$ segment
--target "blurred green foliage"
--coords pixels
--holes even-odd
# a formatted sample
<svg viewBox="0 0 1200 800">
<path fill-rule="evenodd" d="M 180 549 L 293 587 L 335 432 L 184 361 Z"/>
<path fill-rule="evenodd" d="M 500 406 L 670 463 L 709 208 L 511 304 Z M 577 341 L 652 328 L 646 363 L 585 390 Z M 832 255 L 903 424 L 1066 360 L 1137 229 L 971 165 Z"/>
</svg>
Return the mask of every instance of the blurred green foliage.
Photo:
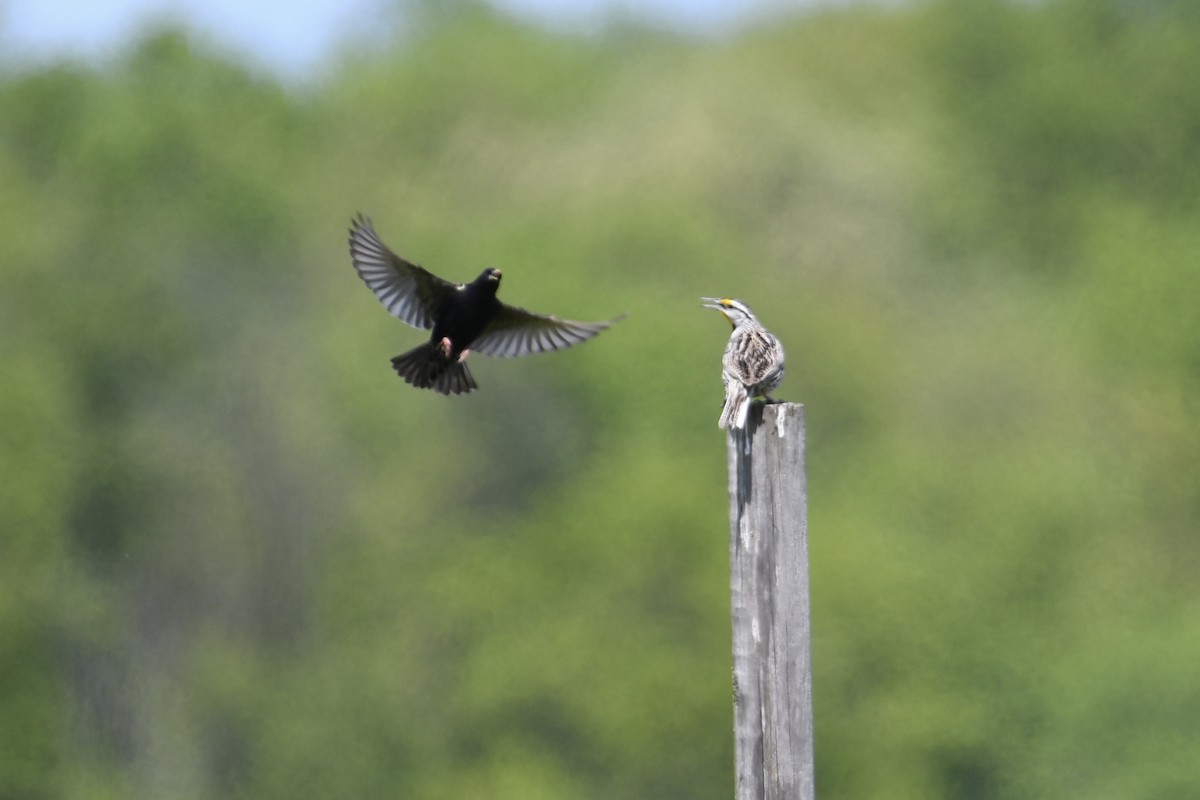
<svg viewBox="0 0 1200 800">
<path fill-rule="evenodd" d="M 12 68 L 0 76 L 0 767 L 0 798 L 725 798 L 733 792 L 724 442 L 716 427 L 725 323 L 697 307 L 699 295 L 741 296 L 783 339 L 790 358 L 782 396 L 808 405 L 817 777 L 822 798 L 1191 798 L 1200 796 L 1200 213 L 1200 14 L 1192 2 L 980 1 L 824 10 L 703 43 L 621 26 L 588 37 L 548 33 L 461 3 L 383 48 L 353 54 L 316 84 L 287 88 L 172 31 L 153 33 L 112 62 Z M 451 399 L 406 388 L 386 361 L 422 338 L 387 315 L 349 269 L 344 229 L 361 208 L 395 249 L 455 280 L 500 265 L 508 301 L 585 320 L 631 313 L 614 331 L 569 354 L 475 365 L 481 392 Z"/>
</svg>

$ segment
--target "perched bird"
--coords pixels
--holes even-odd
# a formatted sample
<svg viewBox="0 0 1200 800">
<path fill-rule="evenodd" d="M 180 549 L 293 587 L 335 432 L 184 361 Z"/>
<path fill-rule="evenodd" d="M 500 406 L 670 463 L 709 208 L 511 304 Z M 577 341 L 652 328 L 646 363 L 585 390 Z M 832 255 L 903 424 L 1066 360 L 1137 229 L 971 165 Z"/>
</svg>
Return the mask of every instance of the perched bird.
<svg viewBox="0 0 1200 800">
<path fill-rule="evenodd" d="M 703 307 L 718 310 L 727 318 L 733 329 L 724 354 L 722 377 L 726 393 L 725 403 L 717 425 L 723 429 L 744 428 L 752 398 L 763 396 L 770 402 L 769 393 L 779 386 L 784 376 L 784 352 L 778 339 L 764 328 L 746 304 L 735 299 L 700 298 L 705 301 Z"/>
<path fill-rule="evenodd" d="M 471 350 L 491 356 L 514 357 L 566 348 L 594 337 L 618 320 L 594 323 L 577 322 L 534 313 L 502 303 L 496 297 L 502 272 L 495 268 L 485 269 L 471 284 L 453 284 L 392 253 L 378 237 L 369 218 L 359 214 L 352 220 L 349 236 L 349 249 L 354 269 L 391 314 L 417 329 L 433 329 L 430 341 L 391 359 L 392 367 L 408 383 L 419 388 L 429 388 L 446 395 L 466 393 L 478 388 L 465 363 Z"/>
</svg>

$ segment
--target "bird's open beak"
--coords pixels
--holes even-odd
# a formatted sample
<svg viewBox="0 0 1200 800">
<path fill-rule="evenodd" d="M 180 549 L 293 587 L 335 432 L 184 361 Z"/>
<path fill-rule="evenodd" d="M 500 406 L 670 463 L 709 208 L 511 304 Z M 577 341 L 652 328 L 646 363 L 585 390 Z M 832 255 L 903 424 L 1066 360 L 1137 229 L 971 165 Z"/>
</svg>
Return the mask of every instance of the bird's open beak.
<svg viewBox="0 0 1200 800">
<path fill-rule="evenodd" d="M 493 268 L 489 275 L 490 280 L 499 281 L 502 275 L 500 268 Z"/>
<path fill-rule="evenodd" d="M 727 311 L 727 307 L 723 299 L 706 297 L 702 297 L 701 299 L 707 302 L 702 305 L 702 307 L 720 311 L 731 326 L 731 328 L 736 327 L 734 322 Z"/>
</svg>

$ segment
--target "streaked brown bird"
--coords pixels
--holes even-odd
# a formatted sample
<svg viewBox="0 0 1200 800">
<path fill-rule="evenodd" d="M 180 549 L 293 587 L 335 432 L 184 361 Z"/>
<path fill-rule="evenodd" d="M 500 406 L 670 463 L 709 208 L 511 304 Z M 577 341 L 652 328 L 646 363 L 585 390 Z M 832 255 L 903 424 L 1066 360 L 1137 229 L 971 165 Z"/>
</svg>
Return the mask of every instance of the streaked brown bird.
<svg viewBox="0 0 1200 800">
<path fill-rule="evenodd" d="M 721 429 L 741 429 L 745 426 L 752 398 L 763 397 L 770 402 L 769 393 L 779 386 L 784 376 L 784 351 L 778 339 L 764 328 L 744 302 L 734 299 L 705 297 L 703 307 L 720 311 L 730 323 L 733 329 L 724 353 L 722 375 L 726 398 L 718 423 Z"/>
<path fill-rule="evenodd" d="M 393 316 L 418 329 L 433 329 L 429 342 L 391 359 L 392 367 L 407 383 L 447 395 L 471 392 L 478 387 L 465 362 L 472 350 L 495 357 L 514 357 L 562 349 L 590 339 L 620 319 L 593 323 L 564 320 L 552 315 L 537 314 L 499 302 L 497 295 L 502 271 L 488 267 L 471 284 L 453 284 L 390 251 L 374 231 L 372 221 L 360 213 L 352 220 L 349 235 L 349 248 L 353 266 L 365 283 Z"/>
</svg>

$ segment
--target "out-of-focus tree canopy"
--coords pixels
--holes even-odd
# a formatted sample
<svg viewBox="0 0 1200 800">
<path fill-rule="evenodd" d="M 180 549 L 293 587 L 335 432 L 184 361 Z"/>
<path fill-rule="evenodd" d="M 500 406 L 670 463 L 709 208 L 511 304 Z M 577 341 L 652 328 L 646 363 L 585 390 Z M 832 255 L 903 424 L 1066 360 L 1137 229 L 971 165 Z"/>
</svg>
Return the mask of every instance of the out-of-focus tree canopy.
<svg viewBox="0 0 1200 800">
<path fill-rule="evenodd" d="M 733 793 L 726 508 L 719 358 L 729 329 L 697 297 L 739 296 L 783 339 L 790 361 L 780 396 L 807 404 L 818 793 L 827 800 L 1070 797 L 1171 800 L 1200 796 L 1200 207 L 1200 14 L 1193 2 L 990 1 L 844 7 L 777 20 L 715 41 L 690 41 L 621 25 L 588 37 L 545 32 L 464 3 L 380 49 L 351 54 L 314 84 L 289 88 L 174 31 L 158 31 L 105 64 L 58 63 L 0 72 L 0 798 L 717 798 Z M 349 268 L 345 227 L 361 209 L 395 250 L 456 281 L 502 266 L 506 301 L 580 320 L 630 315 L 596 341 L 566 353 L 511 361 L 473 359 L 479 393 L 451 399 L 405 387 L 387 361 L 423 338 L 387 315 Z"/>
</svg>

